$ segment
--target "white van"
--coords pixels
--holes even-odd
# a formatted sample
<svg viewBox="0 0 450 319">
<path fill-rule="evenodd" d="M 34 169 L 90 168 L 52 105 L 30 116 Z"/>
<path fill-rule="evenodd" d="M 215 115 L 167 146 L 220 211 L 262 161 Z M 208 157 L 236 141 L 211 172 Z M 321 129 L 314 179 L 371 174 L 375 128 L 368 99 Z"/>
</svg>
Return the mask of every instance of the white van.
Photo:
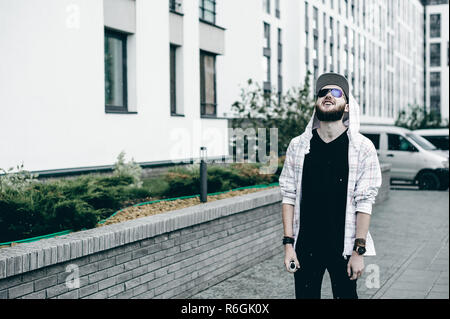
<svg viewBox="0 0 450 319">
<path fill-rule="evenodd" d="M 440 129 L 428 129 L 414 130 L 413 132 L 425 138 L 439 149 L 444 150 L 449 150 L 449 129 L 442 128 Z"/>
<path fill-rule="evenodd" d="M 446 190 L 449 185 L 449 163 L 448 152 L 439 150 L 432 144 L 420 136 L 409 130 L 395 126 L 375 125 L 361 125 L 360 132 L 372 141 L 377 151 L 379 157 L 380 163 L 388 163 L 392 165 L 391 170 L 391 181 L 408 181 L 415 185 L 418 184 L 420 189 L 437 190 Z"/>
</svg>

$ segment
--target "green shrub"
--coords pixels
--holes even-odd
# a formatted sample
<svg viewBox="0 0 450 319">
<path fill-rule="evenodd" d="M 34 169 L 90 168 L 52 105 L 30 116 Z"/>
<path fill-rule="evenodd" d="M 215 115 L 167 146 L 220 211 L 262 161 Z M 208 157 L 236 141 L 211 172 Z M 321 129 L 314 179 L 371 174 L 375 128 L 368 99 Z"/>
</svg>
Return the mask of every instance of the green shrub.
<svg viewBox="0 0 450 319">
<path fill-rule="evenodd" d="M 208 193 L 212 193 L 226 191 L 240 187 L 273 183 L 278 181 L 279 172 L 281 172 L 282 164 L 278 164 L 277 174 L 260 174 L 259 169 L 262 164 L 252 163 L 245 164 L 232 164 L 228 167 L 218 166 L 208 166 Z M 165 174 L 164 178 L 168 185 L 167 189 L 163 192 L 163 196 L 174 197 L 192 195 L 196 195 L 200 193 L 200 175 L 198 165 L 192 165 L 185 168 L 180 167 L 171 169 Z"/>
<path fill-rule="evenodd" d="M 0 194 L 0 242 L 18 240 L 57 232 L 71 229 L 76 230 L 95 227 L 96 223 L 102 219 L 106 218 L 130 201 L 137 201 L 150 197 L 150 190 L 140 187 L 140 177 L 127 175 L 130 170 L 135 173 L 139 171 L 132 165 L 120 165 L 112 176 L 87 175 L 71 179 L 62 179 L 43 182 L 34 181 L 30 182 L 24 177 L 29 176 L 22 172 L 20 176 L 9 176 L 4 178 Z"/>
</svg>

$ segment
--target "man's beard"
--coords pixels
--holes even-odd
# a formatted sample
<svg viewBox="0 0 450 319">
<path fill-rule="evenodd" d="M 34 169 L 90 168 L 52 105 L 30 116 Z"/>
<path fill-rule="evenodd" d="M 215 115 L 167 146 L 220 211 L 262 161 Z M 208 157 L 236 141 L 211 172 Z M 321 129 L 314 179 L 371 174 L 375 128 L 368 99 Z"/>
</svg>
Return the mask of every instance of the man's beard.
<svg viewBox="0 0 450 319">
<path fill-rule="evenodd" d="M 316 114 L 319 121 L 326 122 L 334 122 L 342 119 L 345 111 L 345 104 L 343 104 L 332 110 L 327 111 L 323 111 L 316 102 L 315 108 Z"/>
</svg>

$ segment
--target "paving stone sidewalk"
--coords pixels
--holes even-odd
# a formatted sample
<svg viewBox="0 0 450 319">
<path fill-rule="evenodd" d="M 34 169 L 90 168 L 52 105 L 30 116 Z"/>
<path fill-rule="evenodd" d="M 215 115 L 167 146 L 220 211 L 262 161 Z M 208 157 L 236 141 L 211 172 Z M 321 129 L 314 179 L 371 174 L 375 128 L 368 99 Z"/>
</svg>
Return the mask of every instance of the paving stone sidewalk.
<svg viewBox="0 0 450 319">
<path fill-rule="evenodd" d="M 388 200 L 374 207 L 370 229 L 378 256 L 365 257 L 365 273 L 358 281 L 358 294 L 361 299 L 449 299 L 449 191 L 422 191 L 412 188 L 392 188 Z M 283 248 L 280 246 L 280 253 L 252 267 L 245 271 L 193 296 L 194 299 L 294 299 L 293 276 L 284 270 L 283 259 Z M 322 289 L 322 299 L 332 299 L 331 285 L 327 271 L 324 277 Z"/>
</svg>

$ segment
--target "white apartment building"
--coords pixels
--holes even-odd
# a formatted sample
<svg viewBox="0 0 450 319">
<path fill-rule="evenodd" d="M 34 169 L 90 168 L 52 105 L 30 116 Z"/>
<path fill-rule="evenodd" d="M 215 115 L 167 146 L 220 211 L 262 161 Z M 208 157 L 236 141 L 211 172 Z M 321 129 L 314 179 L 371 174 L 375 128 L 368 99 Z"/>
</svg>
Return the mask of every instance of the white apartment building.
<svg viewBox="0 0 450 319">
<path fill-rule="evenodd" d="M 307 69 L 312 72 L 311 84 L 321 73 L 332 71 L 347 75 L 354 95 L 361 104 L 362 122 L 393 123 L 400 108 L 424 102 L 424 9 L 419 0 L 98 0 L 0 0 L 0 57 L 2 62 L 0 76 L 0 116 L 3 120 L 0 130 L 0 168 L 7 168 L 23 162 L 26 169 L 33 171 L 78 171 L 108 168 L 122 151 L 144 166 L 198 159 L 201 146 L 206 146 L 208 158 L 219 159 L 229 155 L 228 117 L 232 116 L 231 106 L 239 97 L 241 87 L 245 87 L 248 79 L 256 80 L 266 90 L 281 92 L 302 85 Z"/>
<path fill-rule="evenodd" d="M 0 117 L 2 121 L 0 128 L 0 167 L 7 169 L 23 162 L 26 169 L 33 171 L 58 170 L 84 170 L 112 165 L 121 151 L 126 151 L 128 161 L 132 156 L 137 163 L 171 163 L 199 157 L 201 146 L 207 146 L 208 157 L 213 158 L 228 154 L 227 135 L 227 119 L 222 118 L 216 93 L 223 80 L 215 77 L 217 67 L 225 52 L 225 31 L 221 26 L 221 1 L 207 0 L 150 0 L 0 0 L 0 55 L 1 61 L 0 84 Z"/>
<path fill-rule="evenodd" d="M 449 119 L 449 27 L 449 7 L 448 0 L 424 0 L 425 12 L 426 58 L 426 92 L 429 92 L 426 96 L 426 105 L 428 109 L 441 114 L 442 119 Z"/>
<path fill-rule="evenodd" d="M 312 86 L 319 75 L 325 72 L 337 72 L 347 76 L 353 93 L 361 105 L 361 120 L 365 123 L 378 123 L 393 124 L 399 111 L 415 104 L 424 105 L 424 32 L 423 6 L 419 0 L 251 0 L 242 1 L 228 0 L 223 3 L 234 15 L 225 14 L 227 52 L 224 61 L 224 79 L 234 79 L 227 82 L 226 99 L 225 105 L 230 105 L 236 100 L 239 91 L 235 83 L 244 86 L 248 77 L 258 81 L 262 87 L 284 92 L 291 87 L 302 85 L 308 69 L 312 75 L 310 81 Z"/>
</svg>

